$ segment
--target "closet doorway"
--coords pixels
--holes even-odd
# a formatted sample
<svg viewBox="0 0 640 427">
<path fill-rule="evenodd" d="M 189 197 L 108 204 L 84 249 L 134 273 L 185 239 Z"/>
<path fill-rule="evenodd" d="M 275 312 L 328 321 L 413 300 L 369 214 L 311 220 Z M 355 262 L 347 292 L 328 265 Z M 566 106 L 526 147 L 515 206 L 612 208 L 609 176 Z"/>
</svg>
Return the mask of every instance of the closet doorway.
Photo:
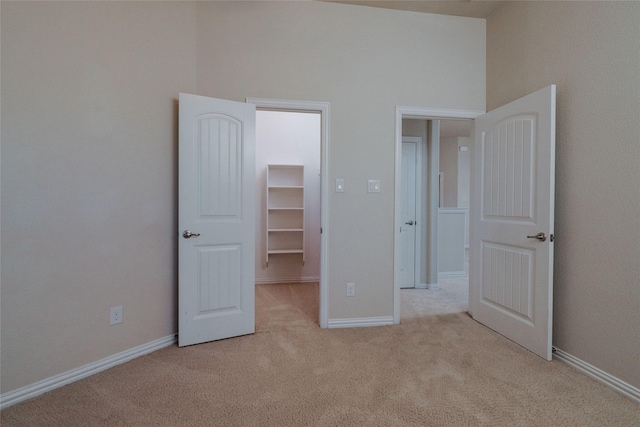
<svg viewBox="0 0 640 427">
<path fill-rule="evenodd" d="M 326 327 L 326 288 L 323 279 L 325 237 L 328 231 L 323 225 L 323 200 L 323 178 L 326 165 L 324 154 L 327 148 L 326 119 L 328 115 L 328 103 L 304 103 L 249 99 L 257 107 L 256 118 L 256 286 L 277 286 L 288 287 L 293 292 L 298 292 L 296 288 L 317 289 L 317 295 L 308 299 L 310 304 L 317 305 L 317 323 L 322 327 Z"/>
</svg>

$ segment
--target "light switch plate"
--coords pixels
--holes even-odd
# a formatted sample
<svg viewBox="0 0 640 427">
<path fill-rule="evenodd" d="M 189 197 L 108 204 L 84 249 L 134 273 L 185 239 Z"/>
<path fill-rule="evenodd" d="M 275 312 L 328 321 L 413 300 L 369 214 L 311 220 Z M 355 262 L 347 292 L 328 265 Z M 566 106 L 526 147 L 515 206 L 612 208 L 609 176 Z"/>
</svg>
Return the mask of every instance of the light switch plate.
<svg viewBox="0 0 640 427">
<path fill-rule="evenodd" d="M 380 180 L 368 180 L 368 192 L 371 193 L 379 193 L 381 190 L 381 185 Z"/>
<path fill-rule="evenodd" d="M 344 179 L 336 179 L 335 190 L 337 192 L 344 192 Z"/>
</svg>

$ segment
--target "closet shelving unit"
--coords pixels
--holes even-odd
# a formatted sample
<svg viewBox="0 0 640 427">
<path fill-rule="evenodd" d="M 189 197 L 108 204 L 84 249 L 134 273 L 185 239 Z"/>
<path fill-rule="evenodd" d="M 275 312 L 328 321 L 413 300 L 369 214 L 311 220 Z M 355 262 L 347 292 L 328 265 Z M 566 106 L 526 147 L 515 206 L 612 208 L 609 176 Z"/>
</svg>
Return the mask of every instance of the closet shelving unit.
<svg viewBox="0 0 640 427">
<path fill-rule="evenodd" d="M 270 255 L 282 255 L 301 254 L 303 266 L 305 259 L 304 236 L 304 166 L 298 165 L 268 165 L 267 174 L 267 201 L 266 266 L 268 267 Z"/>
</svg>

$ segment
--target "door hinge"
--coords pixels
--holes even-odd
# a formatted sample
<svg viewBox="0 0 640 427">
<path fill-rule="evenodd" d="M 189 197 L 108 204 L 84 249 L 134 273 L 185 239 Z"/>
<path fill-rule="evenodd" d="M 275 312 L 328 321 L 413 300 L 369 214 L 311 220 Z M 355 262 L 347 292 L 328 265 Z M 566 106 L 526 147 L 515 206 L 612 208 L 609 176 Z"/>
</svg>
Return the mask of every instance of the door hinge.
<svg viewBox="0 0 640 427">
<path fill-rule="evenodd" d="M 554 242 L 554 234 L 550 234 L 549 238 L 550 240 L 550 242 Z"/>
</svg>

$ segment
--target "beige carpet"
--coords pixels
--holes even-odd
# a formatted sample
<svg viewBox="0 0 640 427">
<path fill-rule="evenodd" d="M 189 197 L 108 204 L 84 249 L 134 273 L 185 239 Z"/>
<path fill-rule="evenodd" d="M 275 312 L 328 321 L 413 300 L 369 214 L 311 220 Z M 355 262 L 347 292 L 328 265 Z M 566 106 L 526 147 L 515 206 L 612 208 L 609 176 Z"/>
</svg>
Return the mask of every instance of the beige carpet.
<svg viewBox="0 0 640 427">
<path fill-rule="evenodd" d="M 419 314 L 420 306 L 428 307 L 428 291 L 403 291 L 403 321 L 400 326 L 323 330 L 317 326 L 317 285 L 259 285 L 257 289 L 257 334 L 179 349 L 174 347 L 164 349 L 4 410 L 0 415 L 1 426 L 433 426 L 640 426 L 640 406 L 560 362 L 546 362 L 475 322 L 464 312 L 431 315 Z"/>
<path fill-rule="evenodd" d="M 416 289 L 403 289 L 401 293 L 401 321 L 409 318 L 441 314 L 448 314 L 459 313 L 468 311 L 468 277 L 454 277 L 438 277 L 439 289 L 434 290 Z"/>
</svg>

